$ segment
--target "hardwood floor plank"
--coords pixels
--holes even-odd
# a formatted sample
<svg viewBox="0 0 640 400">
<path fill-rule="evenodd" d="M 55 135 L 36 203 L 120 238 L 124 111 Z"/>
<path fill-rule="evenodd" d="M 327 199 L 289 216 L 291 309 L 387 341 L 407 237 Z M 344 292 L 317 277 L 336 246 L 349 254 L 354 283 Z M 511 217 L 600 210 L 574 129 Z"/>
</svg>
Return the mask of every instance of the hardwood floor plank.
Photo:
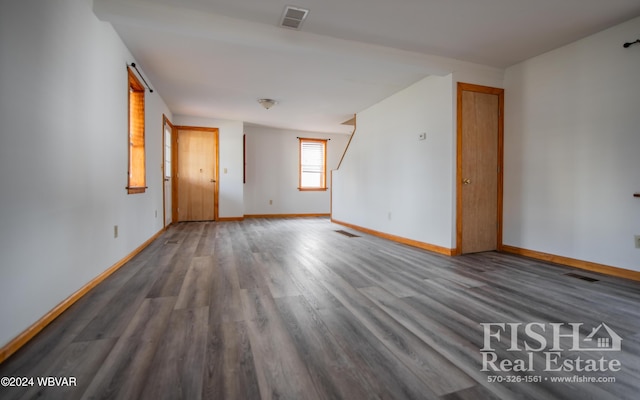
<svg viewBox="0 0 640 400">
<path fill-rule="evenodd" d="M 325 393 L 325 397 L 335 399 L 380 399 L 379 394 L 366 382 L 366 377 L 361 374 L 358 367 L 345 357 L 339 345 L 322 321 L 316 310 L 309 305 L 302 296 L 276 299 L 276 303 L 289 332 L 307 368 L 317 390 Z"/>
<path fill-rule="evenodd" d="M 224 377 L 224 396 L 219 398 L 230 399 L 243 399 L 247 400 L 260 399 L 260 391 L 256 374 L 252 351 L 247 328 L 246 323 L 242 322 L 231 322 L 222 324 L 222 333 L 224 345 L 224 361 L 223 365 Z"/>
<path fill-rule="evenodd" d="M 280 317 L 275 304 L 266 289 L 256 288 L 252 290 L 242 289 L 241 295 L 256 371 L 262 399 L 282 398 L 287 399 L 319 399 L 324 397 L 317 392 L 312 380 L 291 339 Z"/>
<path fill-rule="evenodd" d="M 83 395 L 81 399 L 90 399 L 139 398 L 143 391 L 148 371 L 151 366 L 161 335 L 166 329 L 168 321 L 175 304 L 175 298 L 165 298 L 147 299 L 142 303 L 128 326 L 113 348 Z"/>
<path fill-rule="evenodd" d="M 435 399 L 439 397 L 433 392 L 383 345 L 344 307 L 332 309 L 323 309 L 318 311 L 323 322 L 335 338 L 345 357 L 359 369 L 367 384 L 383 399 Z"/>
<path fill-rule="evenodd" d="M 458 313 L 465 316 L 470 321 L 469 323 L 479 327 L 481 322 L 511 321 L 514 316 L 509 313 L 510 307 L 506 304 L 499 304 L 499 308 L 495 308 L 483 299 L 475 304 L 470 308 L 469 304 L 472 297 L 464 286 L 459 285 L 445 279 L 433 279 L 424 281 L 428 288 L 424 295 L 416 296 L 411 296 L 410 298 L 420 299 L 429 298 L 429 304 L 437 302 Z M 472 309 L 473 313 L 468 311 Z"/>
<path fill-rule="evenodd" d="M 225 348 L 226 346 L 223 333 L 222 324 L 213 317 L 210 308 L 209 321 L 209 325 L 206 338 L 206 345 L 204 357 L 204 367 L 202 373 L 203 386 L 202 399 L 223 399 L 225 387 L 224 366 Z"/>
<path fill-rule="evenodd" d="M 596 288 L 585 282 L 571 278 L 568 282 L 564 280 L 564 276 L 556 277 L 557 281 L 549 280 L 527 279 L 515 274 L 507 275 L 503 275 L 492 282 L 491 287 L 509 294 L 514 297 L 524 297 L 529 299 L 530 303 L 538 305 L 542 308 L 546 307 L 552 309 L 551 313 L 558 309 L 558 304 L 572 304 L 563 310 L 564 314 L 571 313 L 577 319 L 596 319 L 602 321 L 609 321 L 623 333 L 630 334 L 640 331 L 640 320 L 638 308 L 625 301 L 610 299 L 611 295 L 593 293 Z M 616 326 L 616 321 L 623 321 L 623 323 Z"/>
<path fill-rule="evenodd" d="M 441 397 L 442 400 L 476 400 L 480 399 L 485 400 L 499 400 L 500 398 L 495 395 L 482 386 L 473 386 L 473 387 L 449 394 Z"/>
<path fill-rule="evenodd" d="M 194 256 L 199 257 L 205 256 L 209 256 L 213 255 L 214 251 L 214 243 L 217 237 L 217 232 L 219 224 L 215 222 L 203 222 L 203 232 L 197 245 L 194 252 Z"/>
<path fill-rule="evenodd" d="M 380 286 L 397 296 L 403 297 L 422 293 L 425 289 L 421 280 L 431 275 L 423 269 L 419 273 L 415 270 L 409 269 L 396 258 L 379 251 L 379 248 L 374 247 L 367 253 L 358 252 L 354 253 L 354 257 L 360 261 L 352 266 L 361 274 L 369 279 L 373 286 Z M 376 264 L 369 262 L 372 258 L 377 260 Z M 379 265 L 384 265 L 384 268 L 379 268 Z"/>
<path fill-rule="evenodd" d="M 144 274 L 140 274 L 138 278 L 132 278 L 107 304 L 75 339 L 75 341 L 81 341 L 96 340 L 104 338 L 118 338 L 126 328 L 138 308 L 145 298 L 145 293 L 150 286 L 149 282 L 143 279 Z"/>
<path fill-rule="evenodd" d="M 434 272 L 434 276 L 441 278 L 446 279 L 464 287 L 469 288 L 483 286 L 487 285 L 487 283 L 483 281 L 476 279 L 478 274 L 473 275 L 473 277 L 460 268 L 440 268 Z"/>
<path fill-rule="evenodd" d="M 376 307 L 376 313 L 367 317 L 372 325 L 372 331 L 388 348 L 392 349 L 399 358 L 438 395 L 454 392 L 473 386 L 476 382 L 454 364 L 401 324 L 397 324 L 401 327 L 395 327 L 390 320 L 396 321 L 385 313 L 378 312 Z M 376 287 L 360 289 L 363 294 L 374 297 L 384 290 Z M 394 329 L 394 335 L 390 334 L 391 329 Z"/>
<path fill-rule="evenodd" d="M 341 304 L 330 292 L 316 275 L 312 271 L 315 267 L 311 261 L 302 255 L 296 257 L 292 256 L 286 257 L 282 257 L 278 260 L 282 267 L 292 280 L 297 287 L 299 292 L 312 307 L 316 309 L 339 307 Z"/>
<path fill-rule="evenodd" d="M 43 398 L 60 399 L 78 399 L 86 388 L 104 359 L 115 343 L 116 339 L 105 339 L 99 341 L 75 343 L 66 343 L 64 350 L 54 350 L 55 359 L 51 360 L 43 358 L 44 363 L 38 363 L 38 368 L 34 368 L 24 373 L 20 372 L 12 372 L 6 368 L 11 363 L 3 363 L 0 367 L 0 376 L 33 378 L 34 384 L 30 386 L 0 386 L 0 399 L 7 400 Z M 76 386 L 58 387 L 40 386 L 37 381 L 37 377 L 49 377 L 47 376 L 64 377 L 75 377 Z"/>
<path fill-rule="evenodd" d="M 103 304 L 103 308 L 97 312 L 95 317 L 78 335 L 75 340 L 79 341 L 94 340 L 104 338 L 119 337 L 127 326 L 152 286 L 155 279 L 149 279 L 150 276 L 156 276 L 164 268 L 168 268 L 168 266 L 159 266 L 158 261 L 163 255 L 162 251 L 156 251 L 151 253 L 149 259 L 141 263 L 136 273 L 120 286 L 120 290 L 115 293 L 108 302 Z M 138 258 L 144 260 L 139 253 Z"/>
<path fill-rule="evenodd" d="M 254 247 L 252 251 L 245 241 L 239 240 L 234 240 L 232 246 L 234 252 L 235 266 L 239 284 L 241 289 L 266 288 L 267 284 L 262 274 L 257 260 L 254 255 L 254 250 L 259 250 Z"/>
<path fill-rule="evenodd" d="M 262 272 L 273 298 L 278 298 L 290 296 L 297 296 L 301 294 L 298 287 L 287 273 L 285 273 L 283 266 L 277 262 L 270 252 L 263 252 L 254 254 L 258 268 L 261 268 Z"/>
<path fill-rule="evenodd" d="M 208 306 L 210 302 L 213 276 L 217 268 L 212 256 L 200 256 L 198 257 L 193 257 L 191 264 L 185 276 L 184 281 L 177 299 L 175 309 L 194 308 L 198 308 Z"/>
<path fill-rule="evenodd" d="M 160 237 L 67 310 L 24 347 L 0 365 L 0 376 L 75 376 L 79 383 L 75 388 L 0 388 L 0 399 L 92 398 L 315 399 L 532 399 L 571 400 L 579 398 L 635 400 L 640 389 L 640 283 L 530 259 L 518 255 L 489 252 L 450 258 L 361 233 L 352 239 L 334 232 L 343 228 L 323 218 L 298 219 L 248 219 L 244 221 L 180 223 L 170 227 Z M 521 331 L 513 338 L 505 332 L 491 341 L 498 359 L 513 363 L 528 353 L 514 350 L 533 340 L 524 334 L 524 324 L 531 322 L 547 324 L 542 336 L 550 344 L 554 338 L 549 323 L 582 323 L 579 334 L 582 340 L 603 322 L 623 339 L 619 351 L 568 350 L 573 338 L 564 337 L 560 360 L 597 362 L 603 356 L 620 361 L 620 371 L 544 371 L 545 352 L 532 352 L 533 371 L 482 371 L 483 325 L 487 322 L 519 324 Z M 488 382 L 488 377 L 533 376 L 537 374 L 549 380 L 532 383 Z M 575 376 L 614 377 L 615 383 L 551 382 L 551 378 L 571 378 Z M 593 283 L 567 276 L 570 272 L 599 279 Z M 572 331 L 565 325 L 562 334 Z"/>
<path fill-rule="evenodd" d="M 491 391 L 505 388 L 513 392 L 509 394 L 502 393 L 501 397 L 523 396 L 527 398 L 571 398 L 582 389 L 586 389 L 584 393 L 594 393 L 602 399 L 614 398 L 605 389 L 595 386 L 589 388 L 585 385 L 580 388 L 569 389 L 561 385 L 522 384 L 509 386 L 492 383 L 490 386 L 482 380 L 481 375 L 476 375 L 471 366 L 475 365 L 475 370 L 480 371 L 482 367 L 479 349 L 483 346 L 483 336 L 481 322 L 520 321 L 528 322 L 532 320 L 530 315 L 524 312 L 520 316 L 505 314 L 506 304 L 492 311 L 491 307 L 487 305 L 487 301 L 467 301 L 455 296 L 447 297 L 446 293 L 431 293 L 427 296 L 419 296 L 404 298 L 403 301 L 423 312 L 428 312 L 430 317 L 456 332 L 460 332 L 464 339 L 468 341 L 475 350 L 470 355 L 473 360 L 464 362 L 467 372 Z M 507 338 L 503 338 L 503 342 L 496 346 L 499 359 L 504 359 L 513 361 L 521 355 L 508 350 L 511 344 Z M 544 370 L 544 362 L 543 353 L 533 353 L 533 360 L 534 370 L 539 371 Z M 556 376 L 572 376 L 572 373 L 557 373 Z M 498 371 L 494 373 L 503 377 L 510 374 Z M 467 304 L 467 308 L 461 308 L 461 304 Z M 550 343 L 552 338 L 547 337 Z"/>
<path fill-rule="evenodd" d="M 150 370 L 139 398 L 155 400 L 162 399 L 191 399 L 196 400 L 201 398 L 203 391 L 203 375 L 206 341 L 208 330 L 208 306 L 198 308 L 175 309 L 171 314 L 166 328 L 161 339 L 152 362 L 155 367 Z"/>
<path fill-rule="evenodd" d="M 334 251 L 335 247 L 330 247 L 314 254 L 306 254 L 307 258 L 310 259 L 313 265 L 325 265 L 355 288 L 375 286 L 375 281 L 368 277 L 361 270 L 363 261 L 356 256 L 357 252 L 342 252 Z"/>
<path fill-rule="evenodd" d="M 190 225 L 182 222 L 168 232 L 170 233 L 177 232 L 167 237 L 163 242 L 167 252 L 173 256 L 168 260 L 164 259 L 159 264 L 159 271 L 153 285 L 149 291 L 146 297 L 174 297 L 178 296 L 182 287 L 185 276 L 191 264 L 192 259 L 200 242 L 200 237 L 205 226 L 201 223 L 194 223 Z M 165 264 L 167 268 L 162 268 Z"/>
<path fill-rule="evenodd" d="M 191 257 L 183 253 L 176 250 L 174 256 L 170 262 L 168 267 L 163 269 L 146 296 L 149 298 L 162 297 L 178 297 L 188 270 L 191 264 Z M 167 244 L 170 246 L 178 247 L 178 245 L 172 244 Z"/>
<path fill-rule="evenodd" d="M 482 360 L 479 350 L 483 344 L 477 342 L 483 338 L 475 333 L 479 326 L 473 321 L 423 296 L 399 299 L 383 291 L 368 291 L 368 295 L 388 314 L 463 371 L 482 385 L 487 385 L 486 378 L 486 373 L 482 372 Z M 501 399 L 523 398 L 523 395 L 512 391 L 513 388 L 495 385 L 485 387 Z"/>
<path fill-rule="evenodd" d="M 88 342 L 81 342 L 71 343 L 43 376 L 52 376 L 62 378 L 74 379 L 75 384 L 70 386 L 42 386 L 36 385 L 31 387 L 21 398 L 25 400 L 30 399 L 39 398 L 68 400 L 79 399 L 82 395 L 103 363 L 105 359 L 114 346 L 116 339 L 104 339 Z M 8 400 L 8 397 L 1 397 Z"/>
<path fill-rule="evenodd" d="M 420 379 L 427 385 L 432 392 L 438 395 L 455 391 L 471 386 L 475 383 L 464 373 L 454 366 L 444 358 L 382 311 L 370 300 L 359 292 L 376 291 L 381 289 L 373 287 L 356 290 L 338 276 L 331 276 L 331 271 L 325 271 L 327 287 L 340 302 L 369 330 L 370 334 L 379 340 Z"/>
<path fill-rule="evenodd" d="M 214 324 L 228 322 L 243 321 L 243 315 L 242 304 L 240 298 L 240 287 L 236 264 L 236 259 L 232 250 L 231 241 L 225 237 L 221 237 L 216 240 L 215 245 L 215 257 L 216 272 L 213 277 L 210 310 L 211 313 L 210 320 Z"/>
<path fill-rule="evenodd" d="M 366 277 L 372 282 L 372 286 L 379 286 L 399 297 L 415 295 L 423 292 L 425 288 L 421 280 L 415 278 L 405 274 L 400 271 L 396 271 L 390 273 L 392 269 L 388 264 L 383 271 L 374 265 L 365 262 L 363 259 L 356 267 L 359 273 Z M 385 269 L 389 267 L 389 270 Z"/>
<path fill-rule="evenodd" d="M 49 368 L 74 340 L 77 333 L 74 333 L 76 326 L 69 318 L 70 312 L 68 310 L 55 320 L 33 339 L 0 365 L 0 376 L 44 376 Z M 5 398 L 5 388 L 0 387 L 0 398 Z M 87 324 L 90 320 L 84 320 L 81 327 Z"/>
</svg>

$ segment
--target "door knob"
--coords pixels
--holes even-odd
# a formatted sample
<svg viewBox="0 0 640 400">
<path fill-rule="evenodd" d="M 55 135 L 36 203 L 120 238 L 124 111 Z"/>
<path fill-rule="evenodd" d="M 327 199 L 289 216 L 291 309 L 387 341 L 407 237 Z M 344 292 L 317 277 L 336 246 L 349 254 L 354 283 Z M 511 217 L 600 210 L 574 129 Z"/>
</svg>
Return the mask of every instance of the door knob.
<svg viewBox="0 0 640 400">
<path fill-rule="evenodd" d="M 213 179 L 210 180 L 211 183 L 214 183 L 217 182 Z"/>
<path fill-rule="evenodd" d="M 471 183 L 471 180 L 467 178 L 468 179 L 464 179 L 462 183 L 466 185 Z"/>
</svg>

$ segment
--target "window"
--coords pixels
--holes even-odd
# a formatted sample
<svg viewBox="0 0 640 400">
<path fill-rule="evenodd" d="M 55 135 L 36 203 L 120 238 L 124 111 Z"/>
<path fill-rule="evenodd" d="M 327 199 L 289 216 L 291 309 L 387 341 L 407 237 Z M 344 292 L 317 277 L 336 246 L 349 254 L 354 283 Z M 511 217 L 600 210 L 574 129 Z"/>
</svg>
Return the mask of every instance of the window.
<svg viewBox="0 0 640 400">
<path fill-rule="evenodd" d="M 313 139 L 299 138 L 299 190 L 327 190 L 326 179 L 326 150 L 327 140 L 321 139 Z"/>
<path fill-rule="evenodd" d="M 129 194 L 140 193 L 144 193 L 146 189 L 145 154 L 145 107 L 144 100 L 145 90 L 131 69 L 128 67 L 128 98 L 129 120 L 129 133 L 128 137 L 129 147 L 128 183 L 127 188 Z"/>
</svg>

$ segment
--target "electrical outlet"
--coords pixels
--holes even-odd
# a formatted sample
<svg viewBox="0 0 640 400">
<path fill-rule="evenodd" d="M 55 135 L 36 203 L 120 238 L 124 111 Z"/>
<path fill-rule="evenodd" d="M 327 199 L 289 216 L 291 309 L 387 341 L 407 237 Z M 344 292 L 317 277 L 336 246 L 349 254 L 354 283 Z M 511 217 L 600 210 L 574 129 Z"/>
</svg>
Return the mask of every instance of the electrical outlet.
<svg viewBox="0 0 640 400">
<path fill-rule="evenodd" d="M 117 238 L 118 236 L 118 225 L 114 225 L 114 231 L 113 229 L 114 234 L 114 238 Z"/>
<path fill-rule="evenodd" d="M 635 248 L 639 248 L 640 250 L 640 235 L 636 235 L 634 236 L 635 244 Z"/>
<path fill-rule="evenodd" d="M 426 140 L 426 132 L 422 132 L 424 133 L 420 133 L 419 136 L 419 140 Z"/>
</svg>

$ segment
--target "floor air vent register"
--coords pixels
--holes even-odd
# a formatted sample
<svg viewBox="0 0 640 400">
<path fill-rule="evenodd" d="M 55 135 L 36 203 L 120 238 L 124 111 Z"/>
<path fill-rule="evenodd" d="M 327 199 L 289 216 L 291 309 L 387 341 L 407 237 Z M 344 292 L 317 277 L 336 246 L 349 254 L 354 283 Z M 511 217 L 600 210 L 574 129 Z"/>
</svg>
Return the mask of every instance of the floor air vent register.
<svg viewBox="0 0 640 400">
<path fill-rule="evenodd" d="M 574 273 L 568 273 L 564 275 L 589 282 L 597 282 L 600 280 Z"/>
<path fill-rule="evenodd" d="M 339 233 L 348 237 L 359 237 L 359 236 L 343 230 L 336 230 L 335 232 Z"/>
</svg>

